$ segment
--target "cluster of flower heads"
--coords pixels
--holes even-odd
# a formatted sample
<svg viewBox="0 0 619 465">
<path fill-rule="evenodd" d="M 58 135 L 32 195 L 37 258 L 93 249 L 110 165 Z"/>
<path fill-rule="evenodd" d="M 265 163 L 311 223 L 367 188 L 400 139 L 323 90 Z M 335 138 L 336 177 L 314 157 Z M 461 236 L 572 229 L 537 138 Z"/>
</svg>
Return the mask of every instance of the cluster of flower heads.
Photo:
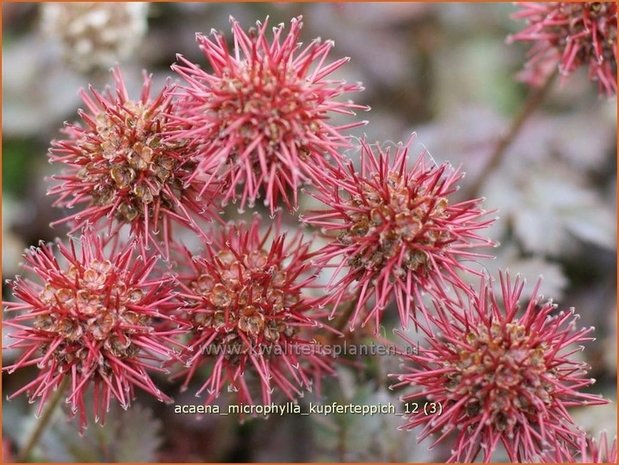
<svg viewBox="0 0 619 465">
<path fill-rule="evenodd" d="M 435 443 L 455 434 L 454 461 L 471 461 L 481 453 L 489 461 L 500 442 L 513 460 L 528 460 L 548 454 L 566 457 L 580 447 L 568 406 L 604 403 L 600 397 L 580 391 L 593 382 L 586 377 L 587 367 L 571 358 L 574 343 L 586 342 L 592 329 L 576 329 L 574 312 L 560 313 L 534 293 L 523 311 L 519 304 L 523 282 L 501 275 L 501 295 L 495 295 L 487 278 L 468 262 L 480 259 L 493 244 L 482 233 L 494 220 L 482 208 L 482 199 L 458 199 L 456 191 L 463 172 L 447 164 L 437 165 L 424 149 L 413 155 L 415 137 L 394 147 L 361 141 L 358 156 L 347 158 L 342 149 L 352 147 L 349 130 L 363 124 L 353 112 L 368 108 L 340 98 L 363 87 L 328 78 L 349 59 L 327 60 L 334 43 L 315 40 L 303 49 L 299 41 L 302 18 L 294 18 L 287 35 L 282 24 L 267 32 L 267 21 L 245 32 L 232 18 L 233 48 L 231 52 L 222 33 L 196 37 L 210 67 L 210 72 L 180 56 L 173 68 L 186 83 L 167 85 L 152 97 L 150 77 L 145 74 L 141 96 L 131 99 L 118 68 L 112 71 L 115 89 L 82 91 L 86 110 L 78 112 L 82 122 L 65 126 L 65 139 L 51 142 L 50 162 L 64 167 L 49 191 L 58 207 L 80 209 L 60 220 L 81 236 L 57 245 L 58 259 L 53 248 L 44 244 L 26 253 L 27 271 L 39 280 L 18 278 L 11 283 L 16 300 L 4 305 L 17 315 L 6 322 L 22 354 L 6 371 L 36 365 L 41 372 L 11 397 L 25 392 L 43 408 L 53 391 L 67 387 L 67 400 L 84 429 L 91 386 L 96 421 L 102 422 L 113 398 L 127 408 L 137 387 L 164 401 L 173 401 L 157 386 L 167 374 L 211 404 L 225 391 L 234 391 L 241 403 L 268 403 L 279 398 L 296 399 L 334 372 L 334 359 L 322 343 L 336 343 L 342 332 L 370 325 L 376 335 L 390 313 L 404 329 L 412 322 L 429 337 L 423 353 L 407 356 L 407 372 L 397 375 L 397 387 L 413 388 L 403 401 L 425 397 L 442 403 L 441 417 L 410 416 L 404 427 L 426 426 L 421 437 L 438 435 Z M 293 214 L 298 208 L 298 193 L 304 183 L 323 208 L 300 217 L 301 223 L 318 229 L 325 246 L 315 247 L 299 232 L 287 236 L 275 211 L 282 206 Z M 251 207 L 262 196 L 274 220 L 267 226 L 258 214 L 249 222 L 224 222 L 220 211 L 229 202 Z M 173 231 L 180 227 L 193 232 L 201 250 L 182 244 Z M 467 284 L 466 273 L 483 279 L 479 291 Z M 617 451 L 606 447 L 593 458 Z M 337 114 L 353 120 L 335 124 Z M 331 271 L 327 285 L 320 273 Z"/>
<path fill-rule="evenodd" d="M 600 93 L 609 96 L 616 95 L 617 69 L 617 2 L 549 2 L 545 3 L 531 2 L 519 4 L 520 10 L 514 14 L 514 18 L 527 20 L 528 25 L 525 29 L 509 37 L 508 41 L 531 41 L 533 45 L 529 53 L 530 59 L 522 76 L 526 80 L 536 83 L 543 81 L 545 75 L 558 66 L 560 73 L 566 77 L 579 67 L 588 67 L 589 78 L 597 82 Z"/>
</svg>

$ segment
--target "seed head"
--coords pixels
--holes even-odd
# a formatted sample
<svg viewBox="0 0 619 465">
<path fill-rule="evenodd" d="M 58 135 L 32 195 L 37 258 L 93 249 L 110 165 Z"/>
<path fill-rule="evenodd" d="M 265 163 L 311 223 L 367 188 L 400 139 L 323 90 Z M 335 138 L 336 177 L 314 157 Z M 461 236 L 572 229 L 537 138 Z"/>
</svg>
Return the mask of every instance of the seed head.
<svg viewBox="0 0 619 465">
<path fill-rule="evenodd" d="M 120 248 L 109 253 L 105 251 L 101 240 L 88 231 L 79 241 L 72 240 L 66 245 L 58 241 L 57 247 L 62 259 L 56 258 L 52 247 L 43 244 L 25 254 L 26 268 L 37 277 L 39 282 L 21 279 L 10 282 L 16 301 L 3 303 L 7 311 L 20 313 L 3 323 L 14 330 L 10 336 L 16 340 L 9 347 L 24 350 L 22 354 L 14 364 L 3 368 L 10 373 L 22 367 L 35 365 L 41 370 L 36 378 L 9 397 L 13 398 L 26 391 L 32 401 L 39 399 L 39 414 L 49 396 L 61 383 L 64 378 L 69 377 L 67 400 L 73 414 L 78 414 L 81 429 L 87 425 L 85 394 L 92 384 L 95 420 L 102 423 L 113 397 L 126 409 L 134 395 L 134 387 L 139 387 L 162 401 L 171 400 L 157 388 L 147 372 L 151 370 L 161 370 L 158 365 L 170 356 L 170 335 L 176 331 L 166 327 L 168 319 L 165 315 L 170 308 L 173 297 L 171 279 L 151 276 L 157 260 L 153 257 L 147 260 L 134 256 L 135 245 Z"/>
<path fill-rule="evenodd" d="M 237 392 L 241 403 L 254 403 L 251 392 L 254 383 L 261 388 L 261 402 L 270 404 L 272 388 L 278 388 L 288 399 L 294 399 L 326 373 L 330 373 L 329 361 L 315 341 L 316 330 L 325 328 L 318 320 L 322 313 L 318 310 L 321 298 L 312 298 L 307 294 L 314 280 L 314 270 L 310 264 L 309 244 L 303 242 L 300 234 L 288 242 L 275 225 L 273 242 L 267 246 L 268 233 L 260 234 L 260 220 L 257 216 L 250 225 L 232 225 L 216 234 L 212 246 L 207 246 L 201 255 L 193 256 L 185 250 L 186 260 L 192 270 L 180 277 L 181 295 L 185 302 L 185 319 L 191 328 L 187 366 L 185 388 L 198 371 L 199 367 L 206 364 L 212 367 L 210 376 L 198 391 L 198 395 L 207 390 L 206 404 L 217 398 L 225 386 Z"/>
<path fill-rule="evenodd" d="M 488 226 L 493 220 L 485 219 L 478 199 L 455 203 L 451 197 L 462 174 L 445 164 L 438 166 L 424 153 L 420 153 L 412 166 L 408 165 L 408 153 L 414 136 L 406 146 L 398 145 L 394 152 L 377 146 L 373 148 L 365 142 L 361 143 L 361 171 L 357 172 L 351 162 L 346 169 L 334 168 L 323 174 L 314 197 L 327 206 L 327 210 L 315 212 L 302 220 L 321 229 L 333 240 L 321 250 L 317 259 L 325 266 L 335 257 L 338 271 L 348 265 L 348 272 L 331 287 L 336 305 L 352 286 L 358 298 L 350 323 L 351 328 L 374 319 L 377 331 L 382 313 L 395 296 L 402 326 L 406 326 L 411 315 L 415 315 L 416 306 L 426 312 L 421 297 L 422 290 L 444 297 L 447 284 L 466 287 L 456 273 L 469 269 L 458 260 L 477 255 L 468 249 L 492 245 L 490 241 L 479 236 L 478 231 Z"/>
<path fill-rule="evenodd" d="M 436 331 L 427 330 L 427 348 L 421 349 L 418 354 L 406 356 L 407 371 L 397 376 L 400 382 L 395 387 L 409 386 L 415 388 L 414 392 L 403 396 L 403 402 L 424 398 L 441 404 L 442 412 L 440 416 L 411 415 L 407 419 L 406 430 L 421 425 L 425 426 L 419 441 L 435 433 L 440 434 L 434 445 L 453 433 L 455 437 L 451 461 L 471 462 L 482 452 L 484 461 L 490 461 L 498 444 L 502 444 L 512 462 L 530 461 L 546 450 L 572 444 L 578 433 L 566 408 L 574 406 L 602 404 L 607 402 L 599 396 L 582 392 L 582 388 L 593 384 L 593 380 L 585 377 L 588 366 L 569 357 L 580 349 L 572 345 L 592 340 L 589 335 L 594 328 L 576 329 L 574 311 L 556 313 L 553 302 L 542 300 L 537 294 L 539 281 L 524 311 L 520 310 L 520 298 L 524 284 L 518 277 L 513 284 L 508 274 L 500 276 L 502 293 L 496 296 L 487 280 L 483 279 L 479 292 L 462 308 L 457 308 L 450 303 L 435 302 L 436 312 L 431 318 L 436 326 Z"/>
<path fill-rule="evenodd" d="M 528 25 L 524 30 L 509 37 L 507 41 L 531 41 L 535 43 L 529 53 L 530 59 L 527 65 L 527 75 L 534 79 L 539 71 L 558 65 L 561 72 L 565 77 L 581 66 L 588 67 L 589 77 L 598 83 L 599 92 L 608 96 L 616 95 L 617 57 L 616 53 L 617 27 L 617 6 L 615 2 L 549 2 L 547 3 L 519 3 L 520 10 L 514 14 L 514 18 L 527 20 Z"/>
<path fill-rule="evenodd" d="M 89 93 L 83 91 L 81 95 L 89 112 L 79 112 L 84 125 L 70 124 L 65 129 L 66 139 L 52 142 L 49 161 L 65 165 L 64 174 L 52 177 L 59 183 L 50 188 L 49 194 L 58 197 L 53 205 L 64 207 L 84 206 L 83 210 L 56 223 L 71 221 L 75 230 L 89 224 L 100 226 L 105 220 L 114 234 L 124 225 L 129 225 L 132 235 L 141 238 L 145 248 L 149 243 L 161 250 L 159 234 L 167 248 L 173 220 L 198 231 L 192 216 L 207 218 L 214 216 L 208 206 L 213 199 L 212 192 L 205 194 L 200 181 L 193 177 L 195 166 L 192 143 L 180 140 L 170 142 L 166 137 L 166 133 L 178 127 L 178 123 L 172 120 L 170 115 L 175 111 L 171 87 L 167 84 L 154 100 L 150 98 L 151 77 L 145 75 L 140 100 L 130 100 L 119 68 L 112 70 L 117 92 L 102 94 L 91 88 Z"/>
<path fill-rule="evenodd" d="M 237 21 L 231 18 L 234 51 L 230 53 L 224 36 L 214 31 L 209 38 L 198 33 L 197 41 L 211 68 L 211 72 L 205 71 L 181 56 L 173 68 L 188 83 L 181 89 L 183 114 L 182 121 L 189 123 L 190 128 L 177 132 L 180 138 L 197 138 L 203 143 L 200 158 L 200 167 L 208 172 L 215 171 L 225 182 L 225 200 L 236 200 L 239 196 L 241 209 L 262 195 L 273 213 L 280 197 L 289 209 L 297 206 L 297 190 L 301 182 L 308 180 L 308 165 L 324 166 L 329 156 L 339 161 L 338 149 L 349 145 L 345 130 L 365 124 L 357 122 L 337 126 L 329 121 L 334 114 L 354 115 L 354 110 L 368 107 L 335 100 L 340 96 L 363 89 L 360 85 L 327 78 L 347 62 L 347 57 L 328 63 L 327 57 L 334 44 L 330 41 L 321 42 L 318 38 L 301 50 L 300 35 L 303 21 L 299 18 L 292 19 L 289 32 L 284 34 L 284 24 L 274 27 L 272 41 L 267 36 L 268 20 L 245 32 Z"/>
</svg>

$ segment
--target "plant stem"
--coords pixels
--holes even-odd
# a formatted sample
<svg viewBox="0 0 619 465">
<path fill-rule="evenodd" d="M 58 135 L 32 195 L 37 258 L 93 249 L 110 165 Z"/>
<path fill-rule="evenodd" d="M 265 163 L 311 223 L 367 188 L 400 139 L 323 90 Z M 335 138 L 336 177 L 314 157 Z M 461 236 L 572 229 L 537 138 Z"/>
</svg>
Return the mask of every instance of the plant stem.
<svg viewBox="0 0 619 465">
<path fill-rule="evenodd" d="M 547 78 L 543 85 L 531 91 L 523 107 L 516 115 L 507 131 L 499 140 L 486 165 L 475 181 L 470 187 L 467 192 L 466 199 L 478 198 L 483 183 L 486 179 L 499 165 L 508 149 L 517 137 L 525 122 L 535 111 L 542 102 L 552 86 L 559 71 L 555 69 Z"/>
<path fill-rule="evenodd" d="M 26 462 L 34 449 L 49 423 L 56 409 L 59 404 L 68 383 L 69 377 L 65 376 L 56 390 L 53 394 L 48 404 L 31 433 L 24 446 L 18 455 L 16 462 Z"/>
<path fill-rule="evenodd" d="M 347 431 L 347 425 L 345 421 L 341 425 L 340 429 L 338 433 L 338 445 L 337 449 L 338 453 L 338 458 L 340 462 L 345 462 L 347 453 L 346 441 Z"/>
</svg>

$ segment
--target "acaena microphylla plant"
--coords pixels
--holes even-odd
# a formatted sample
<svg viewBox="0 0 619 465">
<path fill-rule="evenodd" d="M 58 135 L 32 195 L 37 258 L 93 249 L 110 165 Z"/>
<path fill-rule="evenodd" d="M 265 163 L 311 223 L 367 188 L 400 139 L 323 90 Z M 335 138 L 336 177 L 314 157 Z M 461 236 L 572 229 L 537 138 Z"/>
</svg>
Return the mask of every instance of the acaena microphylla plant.
<svg viewBox="0 0 619 465">
<path fill-rule="evenodd" d="M 318 335 L 329 329 L 320 322 L 322 297 L 314 297 L 310 294 L 315 286 L 316 270 L 312 263 L 308 245 L 299 233 L 290 239 L 280 232 L 277 224 L 264 233 L 260 231 L 261 223 L 259 215 L 249 224 L 234 224 L 213 233 L 211 245 L 206 244 L 203 253 L 195 255 L 185 249 L 184 253 L 189 272 L 179 274 L 180 297 L 184 302 L 184 319 L 190 328 L 187 355 L 187 369 L 177 375 L 185 377 L 184 388 L 197 376 L 201 386 L 197 394 L 207 391 L 206 403 L 212 403 L 226 387 L 237 392 L 240 403 L 255 403 L 252 393 L 256 386 L 261 393 L 261 401 L 265 404 L 271 403 L 271 392 L 277 390 L 292 400 L 320 381 L 321 377 L 332 372 L 329 358 L 317 342 Z M 208 378 L 203 382 L 200 368 L 203 364 L 210 367 Z"/>
<path fill-rule="evenodd" d="M 103 94 L 91 88 L 89 93 L 81 90 L 81 96 L 88 110 L 79 112 L 83 124 L 68 124 L 65 129 L 66 139 L 51 142 L 50 162 L 62 165 L 65 169 L 63 173 L 52 177 L 57 183 L 49 189 L 49 194 L 57 197 L 53 205 L 67 208 L 82 207 L 80 211 L 65 217 L 55 223 L 70 222 L 75 231 L 90 223 L 98 228 L 108 227 L 108 231 L 114 234 L 125 225 L 129 225 L 131 235 L 140 238 L 144 250 L 151 244 L 168 257 L 168 251 L 161 248 L 169 245 L 173 221 L 199 231 L 193 217 L 208 219 L 216 216 L 210 205 L 216 189 L 214 182 L 209 190 L 205 192 L 203 182 L 193 175 L 196 167 L 193 144 L 189 139 L 170 141 L 166 134 L 180 127 L 178 121 L 172 117 L 177 108 L 173 98 L 172 85 L 166 85 L 155 97 L 151 97 L 151 77 L 145 74 L 140 99 L 130 99 L 119 67 L 112 70 L 116 91 L 108 90 Z"/>
<path fill-rule="evenodd" d="M 361 85 L 329 77 L 349 61 L 348 57 L 329 62 L 328 56 L 335 43 L 331 41 L 314 40 L 303 49 L 300 41 L 302 18 L 298 17 L 291 20 L 289 32 L 285 33 L 283 24 L 273 27 L 271 39 L 268 33 L 268 19 L 246 32 L 237 21 L 231 18 L 234 47 L 231 54 L 223 34 L 213 31 L 209 37 L 197 33 L 197 41 L 212 70 L 207 71 L 179 55 L 177 64 L 171 66 L 187 83 L 179 89 L 182 106 L 181 122 L 189 124 L 189 128 L 179 131 L 178 136 L 203 141 L 199 153 L 201 170 L 214 173 L 209 179 L 220 177 L 225 181 L 223 201 L 240 199 L 240 208 L 252 204 L 262 195 L 273 214 L 280 198 L 290 210 L 297 207 L 298 186 L 308 180 L 308 165 L 325 166 L 330 156 L 337 162 L 340 158 L 339 149 L 349 146 L 347 130 L 366 123 L 357 121 L 337 125 L 331 122 L 333 115 L 355 115 L 355 110 L 365 110 L 369 108 L 338 98 L 362 90 Z"/>
<path fill-rule="evenodd" d="M 527 69 L 532 70 L 557 66 L 565 77 L 581 66 L 588 67 L 589 77 L 598 83 L 599 92 L 611 97 L 616 94 L 617 64 L 616 46 L 617 34 L 617 2 L 550 2 L 544 3 L 532 2 L 530 3 L 519 3 L 520 10 L 514 14 L 514 18 L 527 20 L 528 25 L 525 29 L 509 37 L 507 41 L 530 41 L 534 43 L 529 53 L 530 60 L 527 64 Z"/>
<path fill-rule="evenodd" d="M 447 164 L 438 165 L 422 150 L 413 161 L 409 155 L 415 139 L 414 134 L 405 146 L 401 143 L 392 149 L 361 143 L 359 172 L 350 161 L 344 168 L 334 167 L 323 173 L 312 195 L 328 208 L 303 217 L 302 222 L 321 228 L 331 241 L 320 250 L 316 260 L 326 267 L 335 260 L 336 270 L 330 284 L 334 315 L 341 300 L 347 298 L 351 288 L 357 300 L 349 322 L 351 330 L 374 319 L 376 331 L 387 304 L 395 300 L 402 326 L 407 326 L 411 316 L 415 317 L 417 308 L 427 313 L 422 296 L 426 291 L 440 298 L 447 298 L 447 285 L 467 288 L 459 273 L 463 272 L 478 273 L 462 262 L 466 259 L 474 259 L 485 256 L 472 249 L 491 246 L 492 242 L 478 233 L 494 221 L 481 207 L 481 198 L 455 202 L 452 197 L 463 174 Z"/>
<path fill-rule="evenodd" d="M 23 350 L 16 362 L 3 368 L 11 373 L 18 369 L 35 365 L 39 370 L 37 377 L 8 397 L 13 398 L 25 392 L 33 402 L 39 399 L 38 413 L 50 396 L 67 377 L 68 382 L 67 401 L 73 414 L 78 414 L 81 430 L 87 425 L 87 391 L 93 387 L 92 400 L 95 420 L 102 423 L 113 399 L 117 400 L 124 409 L 128 407 L 137 387 L 164 401 L 171 401 L 154 383 L 148 372 L 163 372 L 162 363 L 174 356 L 174 335 L 181 332 L 167 314 L 176 307 L 173 278 L 159 276 L 153 271 L 157 263 L 157 257 L 144 258 L 136 254 L 137 244 L 116 245 L 114 249 L 104 247 L 101 239 L 88 230 L 79 240 L 70 240 L 68 244 L 57 243 L 58 258 L 53 247 L 43 244 L 25 253 L 25 268 L 37 281 L 19 277 L 10 283 L 16 301 L 2 302 L 6 310 L 17 315 L 3 322 L 11 330 L 9 337 L 16 340 L 8 347 Z"/>
<path fill-rule="evenodd" d="M 433 446 L 455 435 L 450 461 L 467 462 L 474 460 L 482 453 L 484 462 L 490 461 L 498 445 L 502 443 L 511 461 L 532 461 L 544 450 L 552 450 L 575 445 L 580 434 L 567 409 L 574 406 L 593 405 L 607 403 L 601 396 L 582 392 L 595 381 L 586 377 L 588 365 L 571 356 L 584 348 L 575 345 L 594 339 L 589 336 L 593 327 L 577 329 L 574 310 L 556 312 L 557 305 L 538 296 L 539 280 L 528 303 L 521 305 L 520 301 L 524 283 L 519 277 L 513 281 L 507 273 L 500 275 L 501 292 L 497 294 L 488 279 L 482 279 L 478 295 L 470 296 L 464 308 L 456 308 L 449 302 L 435 302 L 436 312 L 430 317 L 436 328 L 426 330 L 426 347 L 421 347 L 417 354 L 404 355 L 406 372 L 396 375 L 399 382 L 393 388 L 413 388 L 412 392 L 403 394 L 402 401 L 408 402 L 426 398 L 441 404 L 442 415 L 410 415 L 403 427 L 407 429 L 424 426 L 419 441 L 436 434 Z"/>
</svg>

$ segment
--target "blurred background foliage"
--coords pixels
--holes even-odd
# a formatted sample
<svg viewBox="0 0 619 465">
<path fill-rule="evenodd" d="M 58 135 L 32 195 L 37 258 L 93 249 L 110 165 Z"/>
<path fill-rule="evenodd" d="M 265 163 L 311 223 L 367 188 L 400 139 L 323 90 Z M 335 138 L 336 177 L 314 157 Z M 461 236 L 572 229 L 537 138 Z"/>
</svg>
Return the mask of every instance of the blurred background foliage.
<svg viewBox="0 0 619 465">
<path fill-rule="evenodd" d="M 338 73 L 344 80 L 363 81 L 366 91 L 354 97 L 357 102 L 370 105 L 369 124 L 355 133 L 372 141 L 405 141 L 414 130 L 438 163 L 447 160 L 467 171 L 462 190 L 477 179 L 499 137 L 526 99 L 528 88 L 513 78 L 525 63 L 526 44 L 505 45 L 505 36 L 524 26 L 509 18 L 515 7 L 509 4 L 385 4 L 153 3 L 140 13 L 148 26 L 142 38 L 138 22 L 103 25 L 119 34 L 109 40 L 123 41 L 123 27 L 136 33 L 130 51 L 118 56 L 131 90 L 139 89 L 142 68 L 154 73 L 157 87 L 171 74 L 169 67 L 178 52 L 204 65 L 194 39 L 194 32 L 228 31 L 230 14 L 247 27 L 268 15 L 273 25 L 301 14 L 305 18 L 304 41 L 318 36 L 336 41 L 333 57 L 350 56 L 352 61 Z M 481 194 L 487 197 L 488 209 L 497 209 L 499 218 L 491 233 L 501 244 L 492 263 L 480 265 L 492 270 L 508 268 L 529 277 L 529 289 L 538 275 L 544 275 L 543 294 L 555 298 L 563 309 L 574 305 L 582 316 L 581 324 L 597 326 L 597 339 L 581 354 L 592 366 L 592 376 L 599 380 L 593 389 L 614 400 L 616 396 L 616 204 L 616 100 L 600 99 L 583 69 L 554 87 L 541 108 L 531 117 L 495 171 L 482 182 Z M 427 451 L 426 444 L 416 445 L 415 433 L 396 430 L 401 418 L 386 416 L 275 417 L 243 421 L 230 417 L 175 415 L 172 408 L 139 396 L 137 405 L 119 415 L 113 412 L 107 427 L 90 426 L 85 438 L 78 441 L 74 426 L 59 416 L 36 452 L 41 461 L 204 461 L 221 460 L 244 461 L 431 461 L 444 459 L 449 450 Z M 44 178 L 53 172 L 45 155 L 51 139 L 59 137 L 63 121 L 74 120 L 80 103 L 76 90 L 91 83 L 100 89 L 110 80 L 106 69 L 99 64 L 66 62 L 67 46 L 43 31 L 54 27 L 41 18 L 41 4 L 4 4 L 3 9 L 3 276 L 11 279 L 17 272 L 23 248 L 67 233 L 62 227 L 50 229 L 49 223 L 60 216 L 46 196 Z M 399 403 L 381 372 L 382 361 L 345 363 L 325 385 L 323 395 L 332 400 L 360 403 Z M 4 441 L 10 454 L 35 418 L 25 400 L 4 401 Z M 595 435 L 603 429 L 615 435 L 616 404 L 574 412 L 584 428 Z M 26 370 L 3 379 L 4 394 L 12 392 L 33 374 Z M 177 403 L 196 403 L 198 399 L 169 385 Z M 4 352 L 5 363 L 16 355 L 10 350 Z M 397 367 L 397 360 L 387 360 L 384 366 Z M 313 205 L 305 198 L 303 208 Z"/>
</svg>

